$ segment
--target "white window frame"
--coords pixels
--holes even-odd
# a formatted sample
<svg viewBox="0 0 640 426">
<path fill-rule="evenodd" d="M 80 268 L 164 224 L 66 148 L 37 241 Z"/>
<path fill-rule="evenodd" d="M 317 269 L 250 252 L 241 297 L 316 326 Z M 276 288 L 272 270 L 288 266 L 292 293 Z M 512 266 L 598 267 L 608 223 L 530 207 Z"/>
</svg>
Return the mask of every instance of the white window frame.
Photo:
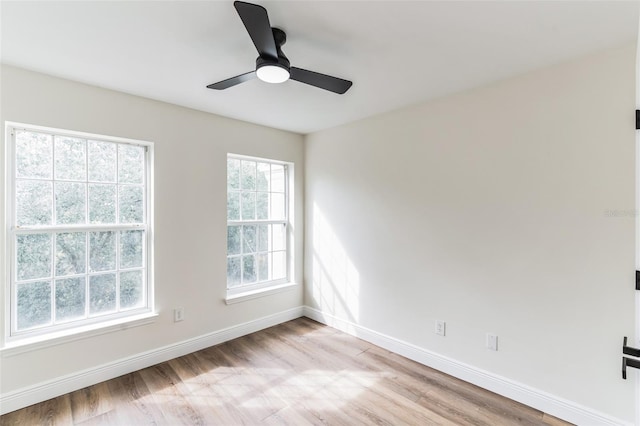
<svg viewBox="0 0 640 426">
<path fill-rule="evenodd" d="M 85 335 L 125 329 L 129 326 L 141 325 L 149 322 L 150 318 L 158 315 L 154 312 L 153 241 L 153 230 L 154 146 L 152 142 L 102 135 L 14 122 L 5 122 L 5 227 L 4 231 L 5 249 L 4 261 L 6 274 L 4 290 L 5 329 L 3 347 L 9 349 L 23 345 L 35 345 L 39 347 L 48 341 L 75 340 L 74 335 Z M 121 144 L 126 144 L 144 147 L 145 151 L 144 200 L 143 206 L 144 224 L 106 224 L 62 225 L 16 226 L 16 202 L 15 197 L 16 179 L 15 160 L 16 148 L 15 133 L 21 130 Z M 146 237 L 143 256 L 143 306 L 122 311 L 23 330 L 17 330 L 16 294 L 16 250 L 17 236 L 30 233 L 83 232 L 112 231 L 118 232 L 125 230 L 144 230 Z M 88 263 L 84 275 L 89 277 Z M 116 253 L 119 253 L 119 245 L 116 241 Z M 55 302 L 52 298 L 51 305 L 53 310 Z M 120 305 L 116 296 L 116 306 Z"/>
<path fill-rule="evenodd" d="M 227 284 L 227 304 L 234 303 L 248 299 L 289 289 L 295 285 L 292 281 L 293 268 L 292 263 L 294 248 L 291 221 L 293 214 L 292 180 L 294 169 L 294 163 L 274 159 L 227 153 L 227 160 L 232 159 L 250 161 L 280 165 L 284 167 L 284 178 L 285 218 L 282 220 L 273 220 L 269 219 L 261 220 L 229 220 L 227 216 L 227 230 L 230 226 L 253 225 L 262 225 L 283 224 L 285 227 L 285 242 L 286 246 L 285 265 L 286 270 L 285 277 L 273 280 L 263 281 L 250 284 L 239 285 L 231 287 Z M 226 192 L 228 198 L 228 181 L 226 181 Z M 224 259 L 229 259 L 227 255 Z M 238 192 L 242 193 L 242 189 Z"/>
</svg>

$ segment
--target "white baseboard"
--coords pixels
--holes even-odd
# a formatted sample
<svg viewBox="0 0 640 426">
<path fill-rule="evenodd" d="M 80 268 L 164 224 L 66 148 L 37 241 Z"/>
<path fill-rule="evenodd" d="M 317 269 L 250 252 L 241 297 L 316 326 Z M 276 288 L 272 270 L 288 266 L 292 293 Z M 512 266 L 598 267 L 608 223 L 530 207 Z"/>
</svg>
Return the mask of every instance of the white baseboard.
<svg viewBox="0 0 640 426">
<path fill-rule="evenodd" d="M 611 426 L 616 425 L 632 426 L 632 424 L 570 401 L 492 373 L 458 361 L 350 322 L 310 307 L 305 306 L 303 312 L 304 316 L 342 331 L 415 361 L 455 377 L 562 419 L 578 425 L 586 425 L 590 426 L 603 425 Z"/>
<path fill-rule="evenodd" d="M 163 362 L 276 325 L 303 316 L 303 307 L 298 307 L 281 312 L 180 342 L 125 358 L 96 367 L 61 377 L 45 382 L 13 391 L 0 395 L 0 415 L 43 401 L 107 380 Z"/>
</svg>

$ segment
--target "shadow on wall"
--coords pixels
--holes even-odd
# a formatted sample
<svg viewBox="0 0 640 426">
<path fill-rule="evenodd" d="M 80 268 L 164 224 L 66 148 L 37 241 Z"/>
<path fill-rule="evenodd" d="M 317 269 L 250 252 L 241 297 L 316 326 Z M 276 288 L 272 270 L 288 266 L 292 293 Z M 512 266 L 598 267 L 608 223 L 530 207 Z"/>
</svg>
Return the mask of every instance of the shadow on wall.
<svg viewBox="0 0 640 426">
<path fill-rule="evenodd" d="M 360 305 L 360 275 L 326 217 L 316 203 L 313 204 L 312 221 L 312 278 L 312 297 L 314 301 L 314 306 L 322 311 L 355 323 L 359 323 Z"/>
</svg>

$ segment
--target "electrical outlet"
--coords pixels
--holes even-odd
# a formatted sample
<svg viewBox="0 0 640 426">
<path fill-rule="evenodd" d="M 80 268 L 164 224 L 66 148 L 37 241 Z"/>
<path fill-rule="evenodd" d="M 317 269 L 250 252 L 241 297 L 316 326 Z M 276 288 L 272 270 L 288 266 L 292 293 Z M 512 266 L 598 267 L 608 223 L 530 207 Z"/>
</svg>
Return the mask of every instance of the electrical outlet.
<svg viewBox="0 0 640 426">
<path fill-rule="evenodd" d="M 493 334 L 487 333 L 486 338 L 486 345 L 489 350 L 496 351 L 498 350 L 498 336 Z"/>
<path fill-rule="evenodd" d="M 174 322 L 179 322 L 184 320 L 184 308 L 182 307 L 176 307 L 178 308 L 174 308 Z"/>
<path fill-rule="evenodd" d="M 446 325 L 445 321 L 437 320 L 436 319 L 435 326 L 435 333 L 442 336 L 445 336 L 446 330 Z"/>
</svg>

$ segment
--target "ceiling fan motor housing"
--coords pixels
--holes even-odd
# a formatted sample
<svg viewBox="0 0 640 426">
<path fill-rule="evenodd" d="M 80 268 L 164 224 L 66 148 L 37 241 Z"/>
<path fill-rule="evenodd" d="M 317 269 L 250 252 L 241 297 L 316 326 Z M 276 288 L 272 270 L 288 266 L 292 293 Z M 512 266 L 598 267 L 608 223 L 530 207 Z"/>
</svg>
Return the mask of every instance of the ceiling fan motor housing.
<svg viewBox="0 0 640 426">
<path fill-rule="evenodd" d="M 283 52 L 281 48 L 286 42 L 286 33 L 282 30 L 278 28 L 273 27 L 272 30 L 273 35 L 276 46 L 278 58 L 274 58 L 270 56 L 259 56 L 256 60 L 256 70 L 260 68 L 265 65 L 276 66 L 283 68 L 288 71 L 290 70 L 290 62 L 286 56 Z"/>
<path fill-rule="evenodd" d="M 256 70 L 264 66 L 277 66 L 283 68 L 288 71 L 290 70 L 290 62 L 286 57 L 282 58 L 272 59 L 274 58 L 268 58 L 258 57 L 256 60 Z"/>
</svg>

